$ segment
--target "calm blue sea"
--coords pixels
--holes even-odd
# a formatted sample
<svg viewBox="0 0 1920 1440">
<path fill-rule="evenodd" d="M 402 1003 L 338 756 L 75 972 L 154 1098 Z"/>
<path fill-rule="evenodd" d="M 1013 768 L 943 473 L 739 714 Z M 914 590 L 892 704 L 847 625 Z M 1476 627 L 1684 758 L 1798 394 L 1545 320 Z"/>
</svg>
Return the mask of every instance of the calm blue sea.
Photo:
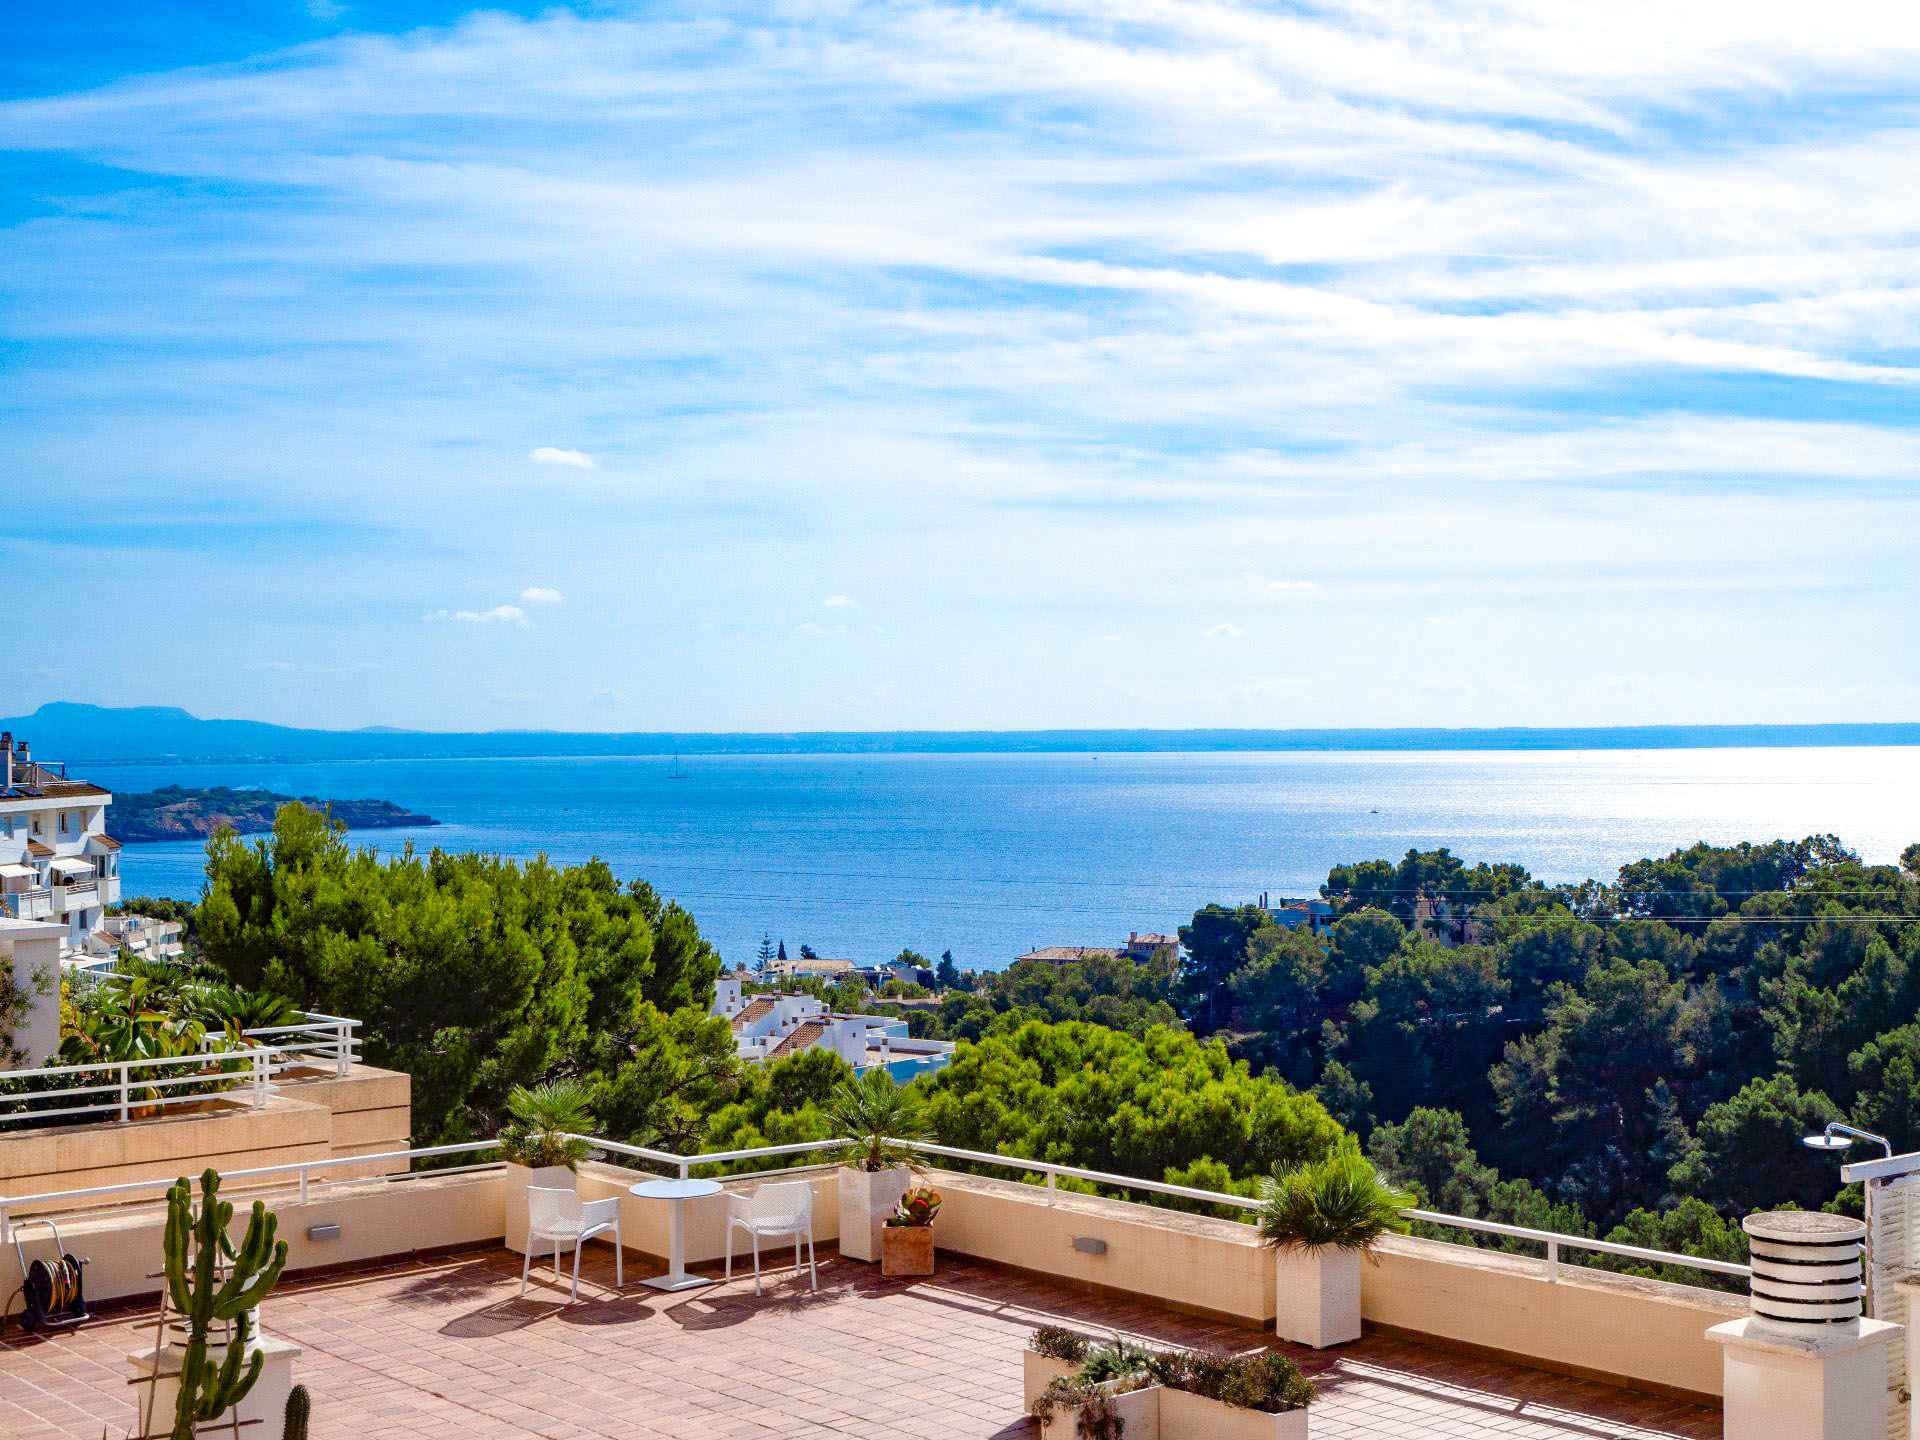
<svg viewBox="0 0 1920 1440">
<path fill-rule="evenodd" d="M 1920 834 L 1920 747 L 1583 752 L 1050 754 L 710 756 L 682 760 L 685 779 L 670 779 L 670 758 L 449 759 L 321 763 L 87 767 L 88 777 L 118 790 L 225 784 L 320 796 L 387 798 L 443 820 L 430 830 L 365 832 L 354 838 L 387 849 L 406 843 L 575 861 L 600 856 L 623 877 L 642 876 L 687 907 L 729 960 L 751 958 L 763 933 L 831 955 L 873 962 L 908 946 L 933 957 L 949 947 L 962 965 L 996 969 L 1036 945 L 1112 943 L 1133 931 L 1171 931 L 1204 902 L 1313 892 L 1332 864 L 1445 845 L 1469 860 L 1517 860 L 1548 881 L 1610 875 L 1623 862 L 1688 844 L 1836 833 L 1870 860 L 1889 861 Z M 199 843 L 130 846 L 122 859 L 126 892 L 197 896 L 201 883 Z"/>
</svg>

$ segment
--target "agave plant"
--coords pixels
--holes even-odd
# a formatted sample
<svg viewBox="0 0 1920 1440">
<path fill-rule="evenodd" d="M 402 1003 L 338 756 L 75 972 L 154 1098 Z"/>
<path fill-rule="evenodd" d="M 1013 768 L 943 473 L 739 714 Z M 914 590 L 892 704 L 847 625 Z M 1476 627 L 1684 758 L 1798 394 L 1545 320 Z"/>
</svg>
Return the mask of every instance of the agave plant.
<svg viewBox="0 0 1920 1440">
<path fill-rule="evenodd" d="M 533 1168 L 560 1166 L 573 1168 L 592 1148 L 587 1140 L 569 1137 L 592 1130 L 596 1122 L 588 1106 L 588 1089 L 584 1083 L 573 1078 L 546 1082 L 532 1087 L 516 1086 L 506 1100 L 511 1122 L 499 1132 L 499 1148 L 504 1159 Z"/>
<path fill-rule="evenodd" d="M 877 1172 L 913 1162 L 917 1155 L 917 1143 L 927 1138 L 918 1095 L 896 1084 L 884 1068 L 875 1067 L 859 1077 L 839 1083 L 829 1101 L 828 1116 L 834 1127 L 839 1162 L 851 1168 Z"/>
<path fill-rule="evenodd" d="M 1295 1167 L 1264 1181 L 1258 1223 L 1263 1238 L 1274 1248 L 1331 1248 L 1366 1253 L 1384 1233 L 1405 1233 L 1409 1224 L 1399 1212 L 1415 1204 L 1415 1197 L 1382 1183 L 1372 1165 L 1354 1150 L 1340 1150 L 1319 1161 Z"/>
</svg>

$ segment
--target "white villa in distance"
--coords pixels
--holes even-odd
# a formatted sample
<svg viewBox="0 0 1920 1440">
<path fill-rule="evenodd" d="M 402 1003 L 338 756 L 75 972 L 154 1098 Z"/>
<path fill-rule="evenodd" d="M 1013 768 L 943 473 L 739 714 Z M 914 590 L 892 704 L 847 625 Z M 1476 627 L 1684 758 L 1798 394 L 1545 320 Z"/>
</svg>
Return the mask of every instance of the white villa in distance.
<svg viewBox="0 0 1920 1440">
<path fill-rule="evenodd" d="M 745 995 L 742 976 L 724 973 L 717 982 L 713 1014 L 730 1020 L 739 1058 L 749 1062 L 765 1062 L 821 1047 L 835 1052 L 859 1073 L 884 1067 L 897 1083 L 905 1084 L 918 1076 L 940 1070 L 950 1062 L 956 1046 L 951 1042 L 911 1038 L 907 1021 L 889 1016 L 833 1013 L 821 999 L 809 994 Z"/>
<path fill-rule="evenodd" d="M 107 906 L 119 901 L 118 842 L 105 833 L 105 815 L 112 798 L 108 790 L 67 776 L 66 766 L 33 761 L 27 741 L 0 732 L 0 913 L 14 920 L 63 926 L 61 946 L 65 953 L 85 953 Z"/>
</svg>

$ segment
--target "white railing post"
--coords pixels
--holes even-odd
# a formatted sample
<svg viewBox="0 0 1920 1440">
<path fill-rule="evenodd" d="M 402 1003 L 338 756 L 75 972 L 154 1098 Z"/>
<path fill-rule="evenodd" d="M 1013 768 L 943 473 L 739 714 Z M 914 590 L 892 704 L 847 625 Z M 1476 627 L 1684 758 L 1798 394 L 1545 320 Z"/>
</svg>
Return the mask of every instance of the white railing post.
<svg viewBox="0 0 1920 1440">
<path fill-rule="evenodd" d="M 336 1041 L 336 1064 L 337 1074 L 344 1078 L 350 1074 L 352 1061 L 350 1031 L 348 1021 L 340 1020 L 335 1027 Z"/>
<path fill-rule="evenodd" d="M 303 1164 L 299 1171 L 299 1203 L 305 1206 L 309 1201 L 309 1168 Z"/>
<path fill-rule="evenodd" d="M 1046 1174 L 1047 1205 L 1050 1207 L 1055 1205 L 1057 1196 L 1057 1173 L 1049 1169 Z"/>
<path fill-rule="evenodd" d="M 1559 1276 L 1559 1244 L 1557 1240 L 1548 1240 L 1546 1247 L 1546 1276 L 1549 1283 L 1557 1282 Z"/>
<path fill-rule="evenodd" d="M 253 1108 L 258 1109 L 264 1108 L 267 1100 L 268 1092 L 267 1052 L 265 1048 L 256 1048 L 251 1052 L 252 1061 Z"/>
<path fill-rule="evenodd" d="M 129 1066 L 128 1062 L 120 1062 L 118 1067 L 119 1077 L 119 1119 L 123 1124 L 130 1119 L 130 1097 Z"/>
</svg>

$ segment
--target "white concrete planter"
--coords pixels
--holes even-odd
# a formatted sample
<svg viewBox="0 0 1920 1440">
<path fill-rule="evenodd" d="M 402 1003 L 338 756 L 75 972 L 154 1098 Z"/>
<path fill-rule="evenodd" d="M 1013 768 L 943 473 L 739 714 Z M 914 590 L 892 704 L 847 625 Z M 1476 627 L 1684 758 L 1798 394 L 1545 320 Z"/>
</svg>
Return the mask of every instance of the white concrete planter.
<svg viewBox="0 0 1920 1440">
<path fill-rule="evenodd" d="M 241 1421 L 259 1420 L 261 1424 L 240 1429 L 237 1434 L 273 1437 L 281 1434 L 287 1397 L 294 1383 L 293 1362 L 303 1353 L 299 1346 L 278 1336 L 257 1336 L 248 1347 L 265 1355 L 261 1375 L 234 1411 Z M 165 1435 L 171 1431 L 178 1392 L 178 1376 L 184 1357 L 184 1347 L 171 1343 L 157 1352 L 151 1346 L 126 1354 L 133 1376 L 138 1380 L 154 1375 L 156 1353 L 161 1377 L 150 1384 L 133 1385 L 137 1416 L 136 1434 Z M 224 1417 L 197 1427 L 195 1433 L 209 1436 L 235 1434 Z M 209 1346 L 210 1357 L 217 1365 L 226 1355 L 225 1345 Z"/>
<path fill-rule="evenodd" d="M 1113 1381 L 1096 1388 L 1108 1391 L 1117 1414 L 1122 1423 L 1124 1440 L 1160 1440 L 1161 1430 L 1160 1401 L 1164 1391 L 1157 1385 L 1115 1394 L 1111 1390 L 1123 1382 Z M 1041 1440 L 1081 1440 L 1078 1407 L 1057 1409 L 1051 1422 L 1041 1427 Z"/>
<path fill-rule="evenodd" d="M 1023 1410 L 1030 1414 L 1034 1404 L 1054 1379 L 1070 1377 L 1077 1368 L 1073 1363 L 1028 1350 L 1023 1353 Z"/>
<path fill-rule="evenodd" d="M 875 1172 L 843 1166 L 838 1175 L 840 1253 L 845 1257 L 868 1262 L 879 1262 L 882 1252 L 881 1232 L 886 1218 L 893 1214 L 910 1184 L 910 1171 L 906 1166 Z"/>
<path fill-rule="evenodd" d="M 504 1168 L 506 1178 L 504 1244 L 512 1251 L 525 1254 L 527 1246 L 528 1224 L 528 1205 L 527 1192 L 529 1188 L 576 1189 L 576 1174 L 567 1166 L 552 1166 L 532 1168 L 509 1162 Z"/>
<path fill-rule="evenodd" d="M 1311 1248 L 1294 1246 L 1276 1250 L 1276 1287 L 1275 1334 L 1282 1339 L 1319 1348 L 1355 1341 L 1361 1337 L 1361 1294 L 1363 1254 L 1330 1246 Z"/>
<path fill-rule="evenodd" d="M 1308 1440 L 1307 1408 L 1278 1413 L 1240 1408 L 1184 1391 L 1166 1388 L 1160 1390 L 1160 1433 L 1164 1440 Z"/>
</svg>

